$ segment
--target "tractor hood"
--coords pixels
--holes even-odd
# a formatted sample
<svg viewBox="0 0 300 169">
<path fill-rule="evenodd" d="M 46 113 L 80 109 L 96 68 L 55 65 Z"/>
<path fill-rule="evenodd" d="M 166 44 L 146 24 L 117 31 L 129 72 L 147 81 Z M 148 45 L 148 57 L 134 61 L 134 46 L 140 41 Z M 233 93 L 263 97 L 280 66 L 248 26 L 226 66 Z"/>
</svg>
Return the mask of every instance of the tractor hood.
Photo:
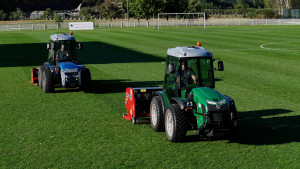
<svg viewBox="0 0 300 169">
<path fill-rule="evenodd" d="M 203 99 L 204 99 L 203 101 L 208 103 L 211 104 L 217 105 L 225 104 L 226 102 L 224 95 L 223 95 L 217 91 L 208 87 L 199 87 L 192 89 L 193 96 L 198 98 L 198 100 Z"/>
<path fill-rule="evenodd" d="M 79 67 L 77 65 L 72 62 L 60 62 L 59 65 L 59 67 L 62 69 L 60 70 L 66 73 L 72 72 L 76 72 L 80 71 L 78 69 Z"/>
</svg>

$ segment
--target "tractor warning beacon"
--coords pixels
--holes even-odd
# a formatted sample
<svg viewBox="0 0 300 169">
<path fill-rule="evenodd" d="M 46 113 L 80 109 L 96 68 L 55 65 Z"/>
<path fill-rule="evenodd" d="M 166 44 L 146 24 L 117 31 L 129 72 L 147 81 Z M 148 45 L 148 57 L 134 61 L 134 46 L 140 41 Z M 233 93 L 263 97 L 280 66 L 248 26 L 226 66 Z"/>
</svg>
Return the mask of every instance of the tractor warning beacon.
<svg viewBox="0 0 300 169">
<path fill-rule="evenodd" d="M 213 67 L 213 62 L 217 59 L 214 59 L 212 53 L 202 47 L 199 41 L 196 46 L 177 47 L 168 49 L 167 54 L 164 81 L 163 87 L 147 87 L 133 88 L 127 87 L 125 95 L 125 101 L 127 113 L 122 116 L 136 124 L 138 117 L 150 117 L 151 127 L 156 131 L 165 131 L 168 140 L 174 142 L 182 142 L 186 136 L 187 130 L 196 130 L 196 134 L 202 137 L 225 136 L 234 137 L 237 131 L 238 123 L 238 118 L 234 100 L 227 96 L 222 94 L 215 89 L 214 70 L 224 71 L 223 62 L 219 60 L 217 69 Z"/>
<path fill-rule="evenodd" d="M 42 88 L 45 93 L 49 93 L 54 92 L 55 87 L 73 88 L 78 87 L 86 92 L 89 91 L 91 83 L 91 77 L 89 69 L 82 65 L 78 64 L 77 60 L 76 49 L 82 49 L 82 44 L 77 42 L 72 32 L 69 34 L 55 34 L 50 36 L 50 43 L 47 44 L 47 48 L 49 52 L 47 61 L 37 69 L 32 67 L 31 74 L 31 82 L 36 85 L 38 85 Z"/>
</svg>

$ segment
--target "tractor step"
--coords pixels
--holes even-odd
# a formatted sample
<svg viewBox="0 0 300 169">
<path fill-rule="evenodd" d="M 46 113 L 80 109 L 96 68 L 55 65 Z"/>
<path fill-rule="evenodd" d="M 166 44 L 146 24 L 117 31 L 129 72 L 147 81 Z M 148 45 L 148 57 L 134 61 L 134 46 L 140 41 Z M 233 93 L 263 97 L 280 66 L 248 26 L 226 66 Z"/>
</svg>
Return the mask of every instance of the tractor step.
<svg viewBox="0 0 300 169">
<path fill-rule="evenodd" d="M 31 71 L 31 83 L 33 83 L 35 85 L 39 85 L 38 78 L 38 70 L 40 69 L 36 68 L 32 68 Z"/>
</svg>

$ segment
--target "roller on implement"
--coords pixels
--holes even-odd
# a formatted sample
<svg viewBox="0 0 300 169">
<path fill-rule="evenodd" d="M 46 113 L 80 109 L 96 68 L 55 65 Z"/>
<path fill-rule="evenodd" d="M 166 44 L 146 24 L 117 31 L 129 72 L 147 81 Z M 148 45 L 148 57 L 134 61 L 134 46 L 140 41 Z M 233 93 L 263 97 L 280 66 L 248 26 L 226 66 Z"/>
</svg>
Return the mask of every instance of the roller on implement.
<svg viewBox="0 0 300 169">
<path fill-rule="evenodd" d="M 219 59 L 214 59 L 212 53 L 202 47 L 199 41 L 196 46 L 188 46 L 172 48 L 168 49 L 167 53 L 166 62 L 165 75 L 163 87 L 153 87 L 127 88 L 125 94 L 125 101 L 127 113 L 122 116 L 126 119 L 130 120 L 135 124 L 138 118 L 142 118 L 149 117 L 153 131 L 165 131 L 168 140 L 174 142 L 183 142 L 186 136 L 187 130 L 195 130 L 195 134 L 202 138 L 207 137 L 226 136 L 230 139 L 236 137 L 238 126 L 238 114 L 236 109 L 234 100 L 227 96 L 222 94 L 215 89 L 214 70 L 223 71 L 224 67 L 223 62 Z M 212 66 L 215 60 L 219 60 L 217 63 L 217 69 Z"/>
</svg>

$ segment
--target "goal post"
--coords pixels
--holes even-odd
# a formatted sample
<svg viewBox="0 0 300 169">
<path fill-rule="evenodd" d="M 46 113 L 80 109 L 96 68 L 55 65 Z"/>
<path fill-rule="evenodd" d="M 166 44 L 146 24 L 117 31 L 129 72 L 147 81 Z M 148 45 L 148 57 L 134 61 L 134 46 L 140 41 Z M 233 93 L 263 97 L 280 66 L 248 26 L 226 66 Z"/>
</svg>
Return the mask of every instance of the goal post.
<svg viewBox="0 0 300 169">
<path fill-rule="evenodd" d="M 158 13 L 158 17 L 157 24 L 158 30 L 163 26 L 199 26 L 203 25 L 203 29 L 205 29 L 205 20 L 206 16 L 205 12 L 199 12 L 197 13 Z M 164 22 L 163 23 L 162 16 L 166 16 L 166 21 Z M 169 17 L 171 18 L 169 21 Z M 172 23 L 169 22 L 171 21 Z"/>
</svg>

